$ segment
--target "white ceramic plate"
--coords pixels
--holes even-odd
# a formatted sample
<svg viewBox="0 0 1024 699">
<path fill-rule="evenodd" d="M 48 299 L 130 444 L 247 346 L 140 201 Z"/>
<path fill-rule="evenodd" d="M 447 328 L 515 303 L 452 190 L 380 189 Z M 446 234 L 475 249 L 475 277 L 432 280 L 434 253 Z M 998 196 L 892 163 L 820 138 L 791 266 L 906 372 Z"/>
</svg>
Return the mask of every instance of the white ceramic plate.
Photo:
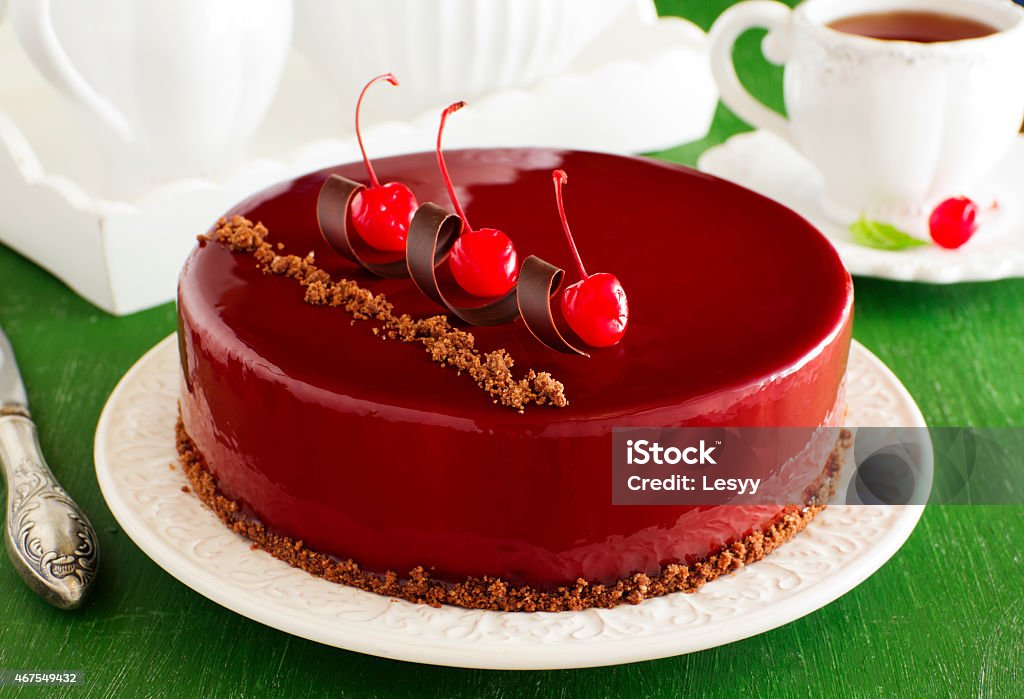
<svg viewBox="0 0 1024 699">
<path fill-rule="evenodd" d="M 826 215 L 819 202 L 822 182 L 812 165 L 784 141 L 770 133 L 758 131 L 734 136 L 722 145 L 710 149 L 701 156 L 698 166 L 701 170 L 733 181 L 778 201 L 801 214 L 829 237 L 851 274 L 914 282 L 945 283 L 984 281 L 1024 276 L 1024 164 L 1024 137 L 1020 138 L 1000 165 L 975 188 L 985 196 L 976 200 L 986 206 L 994 197 L 999 203 L 999 211 L 988 216 L 974 238 L 958 250 L 945 250 L 934 245 L 895 252 L 872 249 L 855 244 L 846 228 Z"/>
<path fill-rule="evenodd" d="M 252 548 L 247 540 L 230 532 L 195 496 L 181 491 L 187 480 L 180 468 L 169 468 L 177 459 L 174 436 L 179 380 L 178 348 L 172 335 L 146 354 L 125 376 L 110 397 L 98 424 L 95 447 L 97 477 L 107 503 L 126 533 L 160 566 L 194 590 L 227 608 L 266 625 L 322 643 L 383 657 L 450 666 L 504 669 L 549 669 L 608 665 L 678 655 L 721 645 L 767 631 L 806 615 L 845 594 L 881 567 L 902 545 L 916 525 L 924 507 L 845 506 L 828 508 L 803 532 L 766 559 L 689 594 L 680 593 L 608 610 L 553 613 L 506 613 L 417 605 L 320 580 Z M 848 377 L 849 424 L 924 426 L 923 416 L 901 383 L 877 358 L 855 342 Z"/>
</svg>

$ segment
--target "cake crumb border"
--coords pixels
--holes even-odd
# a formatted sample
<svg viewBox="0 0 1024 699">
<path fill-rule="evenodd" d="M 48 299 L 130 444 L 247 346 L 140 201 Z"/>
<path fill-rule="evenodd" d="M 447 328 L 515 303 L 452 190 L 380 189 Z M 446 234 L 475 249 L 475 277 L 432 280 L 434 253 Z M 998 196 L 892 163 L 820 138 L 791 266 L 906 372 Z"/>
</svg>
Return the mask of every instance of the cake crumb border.
<svg viewBox="0 0 1024 699">
<path fill-rule="evenodd" d="M 545 592 L 526 585 L 515 586 L 495 577 L 471 577 L 455 584 L 432 578 L 427 568 L 419 565 L 402 578 L 394 571 L 379 574 L 363 570 L 352 559 L 342 560 L 308 548 L 300 541 L 270 532 L 264 525 L 245 516 L 240 506 L 220 491 L 202 455 L 187 433 L 180 415 L 176 425 L 176 445 L 180 463 L 191 485 L 191 490 L 228 528 L 250 540 L 253 548 L 263 550 L 279 560 L 324 580 L 407 601 L 437 607 L 449 605 L 470 609 L 509 612 L 539 612 L 581 611 L 592 608 L 612 608 L 621 604 L 638 604 L 644 600 L 677 592 L 695 592 L 705 584 L 764 558 L 803 530 L 824 509 L 834 493 L 837 474 L 852 440 L 852 434 L 844 428 L 823 469 L 818 492 L 804 508 L 793 507 L 783 510 L 763 529 L 755 532 L 693 564 L 667 564 L 655 576 L 636 573 L 611 585 L 593 584 L 581 578 L 572 585 Z"/>
</svg>

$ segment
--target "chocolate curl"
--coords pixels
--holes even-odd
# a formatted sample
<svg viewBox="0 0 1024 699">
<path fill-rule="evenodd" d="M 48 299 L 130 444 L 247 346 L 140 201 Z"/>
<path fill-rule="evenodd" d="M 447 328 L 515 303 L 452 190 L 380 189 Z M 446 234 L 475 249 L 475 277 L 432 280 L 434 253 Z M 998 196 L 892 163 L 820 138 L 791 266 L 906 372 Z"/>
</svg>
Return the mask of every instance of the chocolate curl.
<svg viewBox="0 0 1024 699">
<path fill-rule="evenodd" d="M 407 239 L 406 260 L 409 275 L 418 288 L 430 299 L 446 308 L 454 315 L 466 323 L 479 326 L 490 326 L 504 324 L 517 318 L 519 314 L 516 287 L 497 300 L 473 308 L 456 306 L 448 300 L 439 286 L 436 274 L 438 266 L 448 254 L 452 246 L 462 232 L 463 220 L 432 203 L 425 203 L 416 212 L 411 222 Z"/>
<path fill-rule="evenodd" d="M 550 301 L 557 293 L 564 275 L 563 270 L 532 254 L 523 261 L 517 286 L 517 302 L 520 314 L 529 330 L 541 343 L 554 350 L 564 353 L 590 357 L 588 353 L 577 348 L 564 337 L 556 325 Z"/>
<path fill-rule="evenodd" d="M 375 275 L 386 278 L 403 278 L 408 275 L 426 296 L 466 323 L 478 326 L 500 325 L 522 317 L 526 326 L 538 340 L 553 350 L 585 357 L 591 356 L 566 340 L 555 323 L 551 303 L 561 284 L 565 271 L 535 256 L 527 257 L 521 268 L 519 281 L 513 289 L 497 300 L 476 307 L 461 307 L 450 302 L 441 289 L 437 279 L 437 269 L 463 230 L 463 220 L 432 203 L 425 203 L 416 211 L 409 228 L 405 258 L 385 263 L 371 263 L 359 255 L 348 232 L 348 212 L 355 195 L 366 187 L 359 183 L 333 174 L 323 184 L 317 200 L 317 218 L 322 235 L 335 251 Z"/>
<path fill-rule="evenodd" d="M 337 175 L 331 175 L 324 183 L 319 194 L 317 204 L 317 214 L 318 224 L 322 235 L 331 247 L 341 255 L 372 273 L 383 278 L 404 278 L 408 273 L 404 258 L 382 263 L 370 262 L 362 258 L 357 251 L 350 236 L 348 228 L 348 213 L 353 199 L 358 192 L 366 188 L 362 184 Z"/>
</svg>

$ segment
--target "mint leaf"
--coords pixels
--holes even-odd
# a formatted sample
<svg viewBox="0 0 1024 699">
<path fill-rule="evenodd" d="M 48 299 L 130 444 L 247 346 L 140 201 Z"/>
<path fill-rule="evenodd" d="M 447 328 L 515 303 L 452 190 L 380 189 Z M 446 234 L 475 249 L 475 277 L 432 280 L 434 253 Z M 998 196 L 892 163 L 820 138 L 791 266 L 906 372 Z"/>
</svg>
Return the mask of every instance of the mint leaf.
<svg viewBox="0 0 1024 699">
<path fill-rule="evenodd" d="M 859 220 L 850 225 L 849 229 L 855 242 L 860 245 L 871 248 L 890 251 L 899 251 L 928 245 L 928 242 L 911 236 L 891 225 L 872 220 L 862 216 Z"/>
</svg>

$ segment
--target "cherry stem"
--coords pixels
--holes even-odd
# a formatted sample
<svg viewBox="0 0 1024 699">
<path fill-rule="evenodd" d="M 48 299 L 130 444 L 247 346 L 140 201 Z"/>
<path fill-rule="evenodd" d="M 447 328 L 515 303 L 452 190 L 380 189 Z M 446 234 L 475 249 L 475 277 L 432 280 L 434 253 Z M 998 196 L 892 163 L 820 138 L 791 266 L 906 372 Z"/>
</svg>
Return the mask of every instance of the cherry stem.
<svg viewBox="0 0 1024 699">
<path fill-rule="evenodd" d="M 474 232 L 457 198 L 455 191 L 444 157 L 442 149 L 442 137 L 448 116 L 458 111 L 467 105 L 463 100 L 450 105 L 442 112 L 439 127 L 436 147 L 438 164 L 440 169 L 451 201 L 458 215 L 462 220 L 467 232 Z"/>
<path fill-rule="evenodd" d="M 563 185 L 567 183 L 568 177 L 564 171 L 559 169 L 554 171 L 552 175 L 556 194 L 556 199 L 559 213 L 564 231 L 566 235 L 569 245 L 582 279 L 587 279 L 589 278 L 579 253 L 572 234 L 570 228 L 564 206 L 563 195 Z"/>
<path fill-rule="evenodd" d="M 399 82 L 395 76 L 391 73 L 387 73 L 378 76 L 369 81 L 362 90 L 357 101 L 355 119 L 355 127 L 358 144 L 362 154 L 362 157 L 370 178 L 372 188 L 376 188 L 380 187 L 380 183 L 365 150 L 361 131 L 360 120 L 361 108 L 363 100 L 369 88 L 378 82 L 382 81 L 386 81 L 394 86 L 398 86 Z"/>
</svg>

